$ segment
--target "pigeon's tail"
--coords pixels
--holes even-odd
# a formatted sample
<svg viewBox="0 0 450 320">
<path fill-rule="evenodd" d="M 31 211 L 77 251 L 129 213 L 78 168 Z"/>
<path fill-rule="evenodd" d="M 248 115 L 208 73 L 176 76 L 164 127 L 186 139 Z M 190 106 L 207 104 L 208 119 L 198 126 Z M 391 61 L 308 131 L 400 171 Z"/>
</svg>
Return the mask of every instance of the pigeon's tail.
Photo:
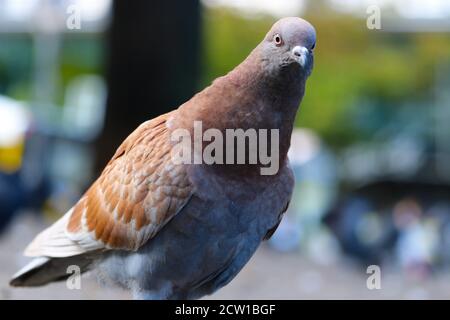
<svg viewBox="0 0 450 320">
<path fill-rule="evenodd" d="M 9 285 L 16 287 L 26 287 L 41 286 L 53 282 L 63 280 L 78 273 L 81 273 L 88 270 L 92 262 L 85 254 L 76 256 L 61 258 L 57 258 L 41 257 L 35 258 L 27 265 L 16 273 L 12 278 Z"/>
</svg>

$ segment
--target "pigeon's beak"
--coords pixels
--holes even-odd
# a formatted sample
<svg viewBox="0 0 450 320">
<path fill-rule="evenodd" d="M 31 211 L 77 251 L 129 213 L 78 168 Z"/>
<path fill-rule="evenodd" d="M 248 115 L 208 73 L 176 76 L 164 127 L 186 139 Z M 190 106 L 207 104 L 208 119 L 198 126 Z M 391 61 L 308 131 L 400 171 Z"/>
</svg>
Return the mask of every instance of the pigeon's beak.
<svg viewBox="0 0 450 320">
<path fill-rule="evenodd" d="M 302 46 L 295 46 L 292 50 L 291 52 L 295 61 L 299 63 L 302 68 L 304 68 L 305 67 L 310 54 L 308 49 Z"/>
</svg>

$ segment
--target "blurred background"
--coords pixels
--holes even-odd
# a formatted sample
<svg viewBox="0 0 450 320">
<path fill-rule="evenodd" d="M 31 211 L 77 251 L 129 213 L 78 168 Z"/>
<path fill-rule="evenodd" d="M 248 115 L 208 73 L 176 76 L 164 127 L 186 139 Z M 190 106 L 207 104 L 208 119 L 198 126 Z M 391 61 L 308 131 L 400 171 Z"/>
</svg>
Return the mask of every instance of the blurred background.
<svg viewBox="0 0 450 320">
<path fill-rule="evenodd" d="M 130 298 L 126 292 L 99 287 L 88 274 L 80 290 L 68 290 L 63 283 L 39 289 L 9 289 L 8 278 L 27 260 L 20 254 L 28 242 L 42 229 L 53 222 L 70 208 L 99 173 L 122 140 L 142 122 L 173 109 L 221 75 L 240 63 L 262 38 L 275 20 L 284 16 L 301 16 L 315 25 L 318 34 L 314 71 L 307 85 L 307 92 L 298 115 L 290 155 L 297 182 L 289 211 L 272 239 L 261 247 L 234 282 L 210 298 L 271 299 L 353 298 L 448 299 L 450 295 L 450 3 L 444 0 L 413 1 L 393 0 L 366 1 L 308 0 L 175 0 L 155 2 L 136 0 L 127 2 L 118 0 L 0 0 L 0 299 L 81 299 Z M 366 285 L 368 265 L 381 266 L 381 290 L 369 290 Z M 367 20 L 374 13 L 372 5 L 380 9 L 381 29 L 368 29 Z"/>
</svg>

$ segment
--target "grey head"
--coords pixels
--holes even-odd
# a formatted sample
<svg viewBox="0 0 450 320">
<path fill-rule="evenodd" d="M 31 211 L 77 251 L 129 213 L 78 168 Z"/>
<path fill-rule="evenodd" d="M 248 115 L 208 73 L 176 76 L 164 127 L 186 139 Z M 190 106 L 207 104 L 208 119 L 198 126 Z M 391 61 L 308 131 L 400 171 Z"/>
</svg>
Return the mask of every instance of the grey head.
<svg viewBox="0 0 450 320">
<path fill-rule="evenodd" d="M 313 53 L 316 41 L 316 33 L 314 28 L 310 23 L 303 19 L 296 17 L 287 17 L 279 20 L 274 24 L 259 46 L 259 51 L 260 57 L 267 72 L 271 73 L 277 76 L 284 73 L 293 73 L 307 78 L 311 73 L 313 65 Z"/>
</svg>

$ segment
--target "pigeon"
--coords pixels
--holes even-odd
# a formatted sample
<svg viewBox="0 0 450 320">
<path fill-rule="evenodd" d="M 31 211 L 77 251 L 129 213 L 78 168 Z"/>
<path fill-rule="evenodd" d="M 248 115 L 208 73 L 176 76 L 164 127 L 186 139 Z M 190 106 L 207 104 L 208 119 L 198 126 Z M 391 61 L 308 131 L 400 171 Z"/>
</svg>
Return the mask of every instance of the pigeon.
<svg viewBox="0 0 450 320">
<path fill-rule="evenodd" d="M 305 92 L 305 84 L 312 71 L 316 32 L 310 23 L 298 17 L 286 17 L 276 22 L 264 38 L 244 61 L 227 74 L 214 80 L 211 84 L 175 110 L 143 123 L 125 139 L 97 179 L 75 205 L 60 219 L 38 235 L 25 250 L 25 255 L 35 258 L 12 277 L 10 284 L 14 286 L 39 286 L 70 277 L 69 268 L 75 265 L 82 271 L 94 271 L 101 282 L 114 284 L 127 289 L 138 299 L 197 299 L 213 293 L 230 282 L 251 258 L 260 244 L 274 233 L 290 201 L 294 182 L 287 155 L 296 114 Z M 268 165 L 258 157 L 257 163 L 222 162 L 206 163 L 174 161 L 179 146 L 172 136 L 181 129 L 192 134 L 197 122 L 201 122 L 203 130 L 213 129 L 220 133 L 230 129 L 278 130 L 278 140 L 268 142 L 272 145 L 277 144 L 278 171 L 262 175 L 262 168 Z M 224 148 L 224 153 L 235 155 L 236 148 Z M 246 145 L 245 152 L 253 151 Z"/>
</svg>

